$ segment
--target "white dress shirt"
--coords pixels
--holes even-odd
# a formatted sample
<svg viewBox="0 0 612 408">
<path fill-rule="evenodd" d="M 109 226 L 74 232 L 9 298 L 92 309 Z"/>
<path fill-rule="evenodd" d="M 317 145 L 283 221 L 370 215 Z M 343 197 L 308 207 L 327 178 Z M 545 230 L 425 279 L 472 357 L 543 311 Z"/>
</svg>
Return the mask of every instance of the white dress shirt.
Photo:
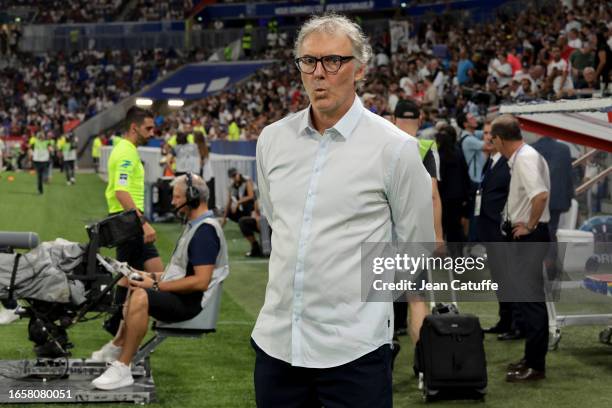
<svg viewBox="0 0 612 408">
<path fill-rule="evenodd" d="M 364 108 L 356 95 L 352 107 L 333 127 L 320 134 L 312 126 L 308 108 L 267 126 L 262 132 L 257 142 L 257 171 L 262 209 L 272 226 L 272 250 L 264 305 L 257 320 L 252 336 L 257 345 L 270 356 L 300 367 L 323 368 L 334 367 L 353 361 L 391 341 L 393 330 L 393 310 L 391 302 L 361 302 L 361 244 L 367 242 L 391 242 L 393 230 L 398 242 L 434 242 L 431 180 L 420 160 L 417 142 L 388 121 Z"/>
<path fill-rule="evenodd" d="M 545 159 L 534 148 L 527 144 L 523 144 L 520 148 L 515 151 L 508 161 L 508 165 L 510 168 L 511 177 L 507 204 L 504 210 L 504 219 L 507 219 L 506 214 L 506 210 L 512 224 L 522 223 L 527 224 L 529 220 L 532 208 L 531 200 L 540 193 L 545 192 L 550 192 L 550 182 L 549 169 Z M 538 222 L 548 222 L 550 219 L 550 215 L 548 203 L 549 197 L 543 212 Z"/>
</svg>

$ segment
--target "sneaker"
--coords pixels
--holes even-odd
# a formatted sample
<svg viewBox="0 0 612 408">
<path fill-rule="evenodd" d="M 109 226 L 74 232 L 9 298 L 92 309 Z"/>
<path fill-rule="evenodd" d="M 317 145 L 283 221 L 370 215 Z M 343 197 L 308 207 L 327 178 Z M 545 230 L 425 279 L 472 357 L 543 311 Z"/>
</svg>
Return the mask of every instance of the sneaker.
<svg viewBox="0 0 612 408">
<path fill-rule="evenodd" d="M 6 325 L 11 323 L 19 319 L 20 317 L 19 315 L 15 313 L 17 309 L 2 309 L 0 312 L 0 325 Z"/>
<path fill-rule="evenodd" d="M 96 362 L 104 362 L 109 363 L 118 359 L 122 351 L 122 347 L 115 346 L 111 341 L 106 344 L 100 349 L 93 352 L 90 359 Z"/>
<path fill-rule="evenodd" d="M 112 390 L 132 385 L 135 382 L 132 376 L 130 367 L 118 361 L 113 361 L 102 375 L 93 380 L 92 384 L 95 388 L 103 390 Z"/>
</svg>

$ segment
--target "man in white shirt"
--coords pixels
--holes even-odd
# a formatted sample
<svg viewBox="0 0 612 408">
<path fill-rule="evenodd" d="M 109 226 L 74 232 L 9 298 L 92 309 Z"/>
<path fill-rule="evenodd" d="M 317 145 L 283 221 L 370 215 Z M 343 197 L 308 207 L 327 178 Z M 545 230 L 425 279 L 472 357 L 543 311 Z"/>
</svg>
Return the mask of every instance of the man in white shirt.
<svg viewBox="0 0 612 408">
<path fill-rule="evenodd" d="M 508 160 L 511 176 L 507 202 L 502 216 L 504 221 L 502 227 L 507 239 L 512 263 L 512 278 L 508 277 L 505 283 L 514 289 L 513 297 L 524 321 L 526 341 L 524 357 L 516 363 L 509 365 L 506 380 L 510 382 L 528 382 L 545 378 L 545 359 L 548 348 L 548 319 L 546 306 L 544 302 L 543 275 L 543 262 L 547 252 L 546 244 L 550 241 L 548 226 L 550 216 L 548 206 L 550 187 L 550 179 L 548 166 L 544 158 L 532 147 L 524 143 L 518 121 L 512 115 L 504 115 L 492 121 L 491 134 L 494 145 Z M 500 283 L 500 289 L 504 292 L 510 292 L 504 283 Z"/>
<path fill-rule="evenodd" d="M 512 66 L 508 63 L 506 55 L 503 49 L 499 49 L 497 53 L 496 58 L 492 60 L 489 66 L 488 71 L 489 75 L 495 77 L 498 83 L 500 88 L 507 86 L 510 82 L 512 78 Z"/>
<path fill-rule="evenodd" d="M 434 240 L 431 181 L 420 160 L 417 143 L 385 119 L 366 110 L 355 93 L 356 82 L 363 79 L 372 51 L 360 27 L 345 17 L 332 14 L 310 18 L 300 29 L 295 46 L 295 62 L 310 102 L 310 107 L 264 128 L 257 142 L 257 172 L 263 213 L 271 223 L 273 247 L 269 264 L 269 277 L 264 304 L 252 334 L 252 343 L 256 353 L 254 380 L 257 405 L 263 407 L 315 406 L 392 407 L 391 342 L 393 331 L 393 310 L 391 302 L 364 302 L 361 298 L 361 243 L 369 242 L 430 242 Z"/>
<path fill-rule="evenodd" d="M 559 97 L 566 95 L 572 95 L 574 91 L 574 87 L 571 78 L 568 62 L 561 58 L 561 52 L 560 47 L 556 46 L 552 48 L 552 59 L 547 68 L 547 75 L 552 81 L 553 92 Z"/>
</svg>

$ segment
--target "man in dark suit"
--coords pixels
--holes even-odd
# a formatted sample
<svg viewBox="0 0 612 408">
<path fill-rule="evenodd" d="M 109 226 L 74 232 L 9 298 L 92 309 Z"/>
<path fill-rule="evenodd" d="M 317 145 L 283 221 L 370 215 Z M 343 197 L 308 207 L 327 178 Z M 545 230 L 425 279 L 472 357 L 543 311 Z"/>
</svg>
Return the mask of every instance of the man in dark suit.
<svg viewBox="0 0 612 408">
<path fill-rule="evenodd" d="M 541 137 L 531 146 L 543 156 L 549 166 L 551 181 L 551 188 L 549 206 L 550 216 L 549 229 L 552 241 L 556 241 L 556 233 L 558 226 L 561 213 L 568 211 L 571 206 L 571 201 L 574 196 L 574 189 L 572 175 L 572 160 L 569 147 L 566 145 L 548 137 Z"/>
<path fill-rule="evenodd" d="M 507 200 L 510 181 L 510 173 L 506 158 L 492 145 L 490 132 L 492 119 L 487 119 L 484 124 L 483 135 L 483 141 L 491 146 L 490 156 L 483 169 L 483 176 L 479 188 L 481 205 L 479 209 L 476 209 L 478 217 L 477 230 L 479 241 L 484 243 L 487 250 L 488 263 L 493 280 L 497 281 L 503 272 L 501 269 L 505 266 L 503 261 L 504 257 L 499 252 L 503 250 L 498 243 L 506 240 L 501 233 L 502 213 Z M 518 312 L 511 302 L 505 302 L 499 301 L 499 321 L 493 326 L 485 330 L 486 333 L 498 334 L 498 340 L 512 340 L 522 338 Z"/>
</svg>

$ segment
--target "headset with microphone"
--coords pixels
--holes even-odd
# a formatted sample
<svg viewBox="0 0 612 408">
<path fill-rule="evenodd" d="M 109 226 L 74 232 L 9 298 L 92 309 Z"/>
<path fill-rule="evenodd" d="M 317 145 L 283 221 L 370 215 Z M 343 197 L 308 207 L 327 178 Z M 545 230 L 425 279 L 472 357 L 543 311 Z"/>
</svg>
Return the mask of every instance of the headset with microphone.
<svg viewBox="0 0 612 408">
<path fill-rule="evenodd" d="M 200 191 L 193 186 L 192 175 L 191 171 L 185 174 L 186 178 L 186 189 L 185 193 L 186 201 L 181 205 L 174 210 L 175 214 L 181 209 L 186 206 L 192 209 L 199 207 L 200 203 Z"/>
</svg>

